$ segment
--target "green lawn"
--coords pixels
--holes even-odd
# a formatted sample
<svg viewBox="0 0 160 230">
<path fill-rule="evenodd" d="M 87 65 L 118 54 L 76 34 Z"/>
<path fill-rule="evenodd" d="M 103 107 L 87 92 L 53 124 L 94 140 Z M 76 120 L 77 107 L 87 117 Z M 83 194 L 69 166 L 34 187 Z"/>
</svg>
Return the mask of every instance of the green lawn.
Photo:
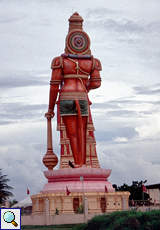
<svg viewBox="0 0 160 230">
<path fill-rule="evenodd" d="M 21 229 L 34 230 L 39 230 L 37 229 L 44 230 L 69 230 L 73 229 L 73 227 L 77 226 L 75 225 L 71 224 L 73 225 L 57 225 L 43 226 L 37 226 L 39 225 L 31 226 L 26 226 L 28 225 L 24 226 L 21 226 Z"/>
</svg>

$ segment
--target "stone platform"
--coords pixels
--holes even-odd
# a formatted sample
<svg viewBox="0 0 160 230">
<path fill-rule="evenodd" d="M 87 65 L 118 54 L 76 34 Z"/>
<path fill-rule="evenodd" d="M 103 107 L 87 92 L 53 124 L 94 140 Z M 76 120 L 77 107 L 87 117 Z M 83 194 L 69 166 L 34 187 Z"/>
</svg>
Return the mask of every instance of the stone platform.
<svg viewBox="0 0 160 230">
<path fill-rule="evenodd" d="M 82 181 L 80 181 L 80 177 L 83 176 L 83 180 L 84 192 L 105 192 L 105 188 L 106 186 L 108 192 L 113 192 L 115 191 L 111 183 L 107 179 L 110 175 L 112 170 L 108 169 L 104 169 L 96 168 L 98 169 L 93 168 L 81 167 L 82 168 L 69 169 L 53 170 L 49 170 L 44 172 L 45 177 L 48 179 L 48 183 L 46 184 L 41 192 L 42 194 L 49 193 L 65 193 L 66 191 L 66 186 L 70 192 L 73 193 L 78 192 L 82 192 Z"/>
<path fill-rule="evenodd" d="M 101 213 L 112 212 L 116 210 L 127 210 L 128 206 L 129 192 L 116 192 L 112 185 L 108 180 L 111 173 L 111 169 L 89 168 L 85 167 L 71 169 L 73 168 L 54 170 L 49 170 L 44 172 L 45 177 L 48 179 L 48 183 L 45 184 L 43 190 L 38 194 L 34 195 L 31 197 L 33 205 L 32 210 L 33 215 L 45 214 L 45 203 L 49 201 L 49 215 L 55 215 L 55 211 L 58 210 L 59 214 L 72 214 L 77 213 L 78 208 L 82 207 L 87 198 L 89 213 L 94 213 L 98 214 Z M 66 186 L 71 193 L 68 196 Z M 82 175 L 83 177 L 83 182 L 79 180 Z"/>
</svg>

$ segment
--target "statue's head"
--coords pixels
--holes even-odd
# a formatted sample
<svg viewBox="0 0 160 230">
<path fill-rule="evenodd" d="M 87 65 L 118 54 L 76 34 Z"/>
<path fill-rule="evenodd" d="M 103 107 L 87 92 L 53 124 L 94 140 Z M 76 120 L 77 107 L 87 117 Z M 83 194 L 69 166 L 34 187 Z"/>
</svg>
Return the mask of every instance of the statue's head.
<svg viewBox="0 0 160 230">
<path fill-rule="evenodd" d="M 72 54 L 87 55 L 91 55 L 90 44 L 90 39 L 87 33 L 83 31 L 83 19 L 76 11 L 69 19 L 69 29 L 68 33 L 66 37 L 66 42 L 65 53 L 68 54 Z"/>
</svg>

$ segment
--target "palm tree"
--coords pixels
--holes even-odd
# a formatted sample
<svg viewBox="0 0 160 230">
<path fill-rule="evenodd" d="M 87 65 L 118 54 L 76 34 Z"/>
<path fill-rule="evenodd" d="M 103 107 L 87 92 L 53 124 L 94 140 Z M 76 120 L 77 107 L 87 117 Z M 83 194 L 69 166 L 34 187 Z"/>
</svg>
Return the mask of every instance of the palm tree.
<svg viewBox="0 0 160 230">
<path fill-rule="evenodd" d="M 6 183 L 10 181 L 10 180 L 6 178 L 8 176 L 6 175 L 2 175 L 2 169 L 0 169 L 0 203 L 4 203 L 7 197 L 8 199 L 10 196 L 14 196 L 13 195 L 10 191 L 7 190 L 12 190 L 13 188 Z"/>
</svg>

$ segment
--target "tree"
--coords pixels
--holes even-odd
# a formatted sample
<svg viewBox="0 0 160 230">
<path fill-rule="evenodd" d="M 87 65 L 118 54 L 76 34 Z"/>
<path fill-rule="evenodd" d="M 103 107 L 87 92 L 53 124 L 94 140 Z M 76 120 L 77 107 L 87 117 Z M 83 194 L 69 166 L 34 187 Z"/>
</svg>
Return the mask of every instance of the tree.
<svg viewBox="0 0 160 230">
<path fill-rule="evenodd" d="M 125 183 L 121 186 L 113 185 L 113 187 L 114 187 L 116 191 L 129 191 L 130 193 L 129 199 L 130 201 L 135 200 L 133 201 L 137 200 L 135 201 L 142 200 L 143 198 L 142 199 L 143 188 L 143 184 L 144 184 L 148 181 L 146 180 L 144 181 L 139 181 L 141 182 L 136 181 L 132 181 L 132 185 L 130 186 Z M 149 194 L 145 193 L 144 193 L 144 200 L 149 200 Z"/>
<path fill-rule="evenodd" d="M 14 198 L 11 202 L 10 200 L 10 207 L 11 207 L 15 204 L 19 202 L 15 199 Z"/>
<path fill-rule="evenodd" d="M 7 184 L 10 180 L 6 178 L 8 176 L 6 175 L 2 175 L 2 169 L 0 169 L 0 203 L 4 203 L 6 199 L 10 197 L 10 196 L 14 196 L 13 195 L 10 191 L 7 190 L 12 190 L 13 188 Z"/>
</svg>

